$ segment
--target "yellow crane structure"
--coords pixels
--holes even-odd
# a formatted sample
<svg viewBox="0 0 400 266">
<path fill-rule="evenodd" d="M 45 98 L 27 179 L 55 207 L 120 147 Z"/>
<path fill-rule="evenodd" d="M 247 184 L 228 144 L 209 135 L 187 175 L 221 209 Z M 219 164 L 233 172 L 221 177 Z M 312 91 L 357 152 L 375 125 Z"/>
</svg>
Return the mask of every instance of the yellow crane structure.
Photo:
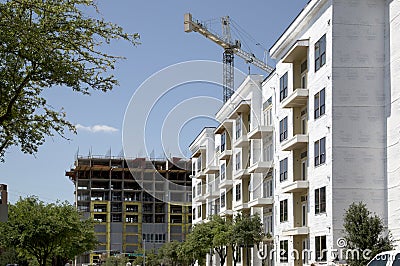
<svg viewBox="0 0 400 266">
<path fill-rule="evenodd" d="M 212 32 L 201 22 L 193 19 L 192 14 L 186 13 L 184 16 L 184 31 L 188 33 L 193 31 L 199 33 L 220 46 L 224 49 L 223 58 L 223 101 L 226 102 L 231 97 L 234 92 L 234 54 L 236 54 L 247 62 L 263 70 L 269 74 L 275 69 L 269 66 L 253 54 L 245 51 L 241 47 L 241 43 L 239 39 L 232 42 L 229 16 L 221 17 L 222 31 L 222 36 Z"/>
</svg>

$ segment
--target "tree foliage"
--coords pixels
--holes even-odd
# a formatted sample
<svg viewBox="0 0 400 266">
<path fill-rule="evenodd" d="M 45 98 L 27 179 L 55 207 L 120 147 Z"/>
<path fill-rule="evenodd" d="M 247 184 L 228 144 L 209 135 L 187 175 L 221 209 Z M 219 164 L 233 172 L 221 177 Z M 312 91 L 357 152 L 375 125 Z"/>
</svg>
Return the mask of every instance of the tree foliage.
<svg viewBox="0 0 400 266">
<path fill-rule="evenodd" d="M 364 203 L 360 202 L 361 203 L 352 203 L 346 211 L 344 219 L 345 237 L 348 249 L 359 250 L 360 254 L 359 258 L 350 256 L 347 261 L 352 266 L 359 266 L 368 264 L 368 259 L 362 257 L 362 252 L 369 249 L 372 253 L 368 255 L 372 258 L 380 252 L 393 249 L 392 241 L 389 234 L 385 234 L 383 220 L 375 214 L 372 214 Z"/>
<path fill-rule="evenodd" d="M 65 86 L 87 95 L 91 90 L 109 91 L 118 83 L 114 76 L 109 72 L 114 69 L 116 62 L 123 57 L 110 55 L 101 51 L 101 46 L 109 44 L 113 40 L 123 39 L 135 45 L 139 34 L 128 34 L 119 26 L 101 19 L 89 17 L 81 10 L 98 10 L 93 0 L 0 0 L 0 6 L 0 74 L 0 159 L 4 160 L 4 153 L 10 146 L 19 146 L 22 152 L 31 154 L 37 152 L 39 146 L 44 143 L 46 136 L 52 136 L 56 133 L 65 136 L 64 129 L 75 131 L 74 127 L 66 118 L 66 114 L 61 110 L 55 110 L 46 100 L 42 93 L 44 89 L 56 86 Z"/>
<path fill-rule="evenodd" d="M 129 259 L 123 255 L 119 254 L 121 255 L 115 256 L 111 256 L 106 259 L 104 265 L 107 266 L 126 266 L 126 265 L 129 261 Z"/>
<path fill-rule="evenodd" d="M 250 247 L 256 246 L 258 248 L 264 237 L 264 232 L 260 216 L 258 214 L 250 215 L 239 214 L 235 216 L 230 241 L 230 245 L 234 253 L 233 259 L 234 261 L 234 265 L 236 265 L 238 261 L 238 252 L 240 247 L 244 247 L 247 255 L 247 260 L 249 257 L 248 252 Z"/>
<path fill-rule="evenodd" d="M 212 217 L 211 223 L 213 239 L 212 240 L 212 245 L 215 250 L 215 252 L 219 255 L 220 259 L 220 265 L 223 266 L 225 265 L 225 263 L 227 255 L 227 246 L 229 246 L 231 242 L 231 236 L 233 232 L 233 224 L 231 220 L 228 220 L 224 219 L 218 215 L 216 215 Z"/>
<path fill-rule="evenodd" d="M 233 219 L 224 219 L 219 216 L 210 217 L 210 221 L 203 223 L 196 224 L 193 228 L 191 233 L 187 237 L 186 241 L 182 244 L 181 253 L 178 254 L 181 260 L 188 264 L 192 264 L 197 261 L 198 265 L 205 265 L 205 259 L 207 254 L 213 253 L 217 253 L 220 259 L 220 265 L 224 266 L 226 261 L 227 253 L 227 249 L 229 248 L 234 252 L 233 257 L 235 266 L 238 261 L 238 254 L 240 247 L 244 247 L 246 251 L 253 246 L 258 246 L 262 241 L 264 236 L 263 229 L 260 217 L 257 214 L 252 216 L 239 214 Z"/>
<path fill-rule="evenodd" d="M 182 263 L 182 259 L 180 257 L 180 250 L 182 245 L 183 244 L 177 241 L 171 241 L 173 242 L 168 242 L 163 245 L 158 251 L 158 255 L 160 262 L 164 265 L 168 265 L 175 266 L 179 264 L 177 263 Z"/>
<path fill-rule="evenodd" d="M 59 261 L 63 265 L 69 260 L 73 259 L 75 256 L 94 249 L 98 243 L 94 233 L 94 221 L 90 219 L 83 219 L 74 206 L 67 203 L 58 203 L 46 204 L 35 197 L 29 197 L 24 199 L 20 199 L 14 206 L 10 204 L 8 222 L 0 224 L 0 243 L 2 247 L 15 249 L 19 255 L 29 260 L 35 259 L 40 266 L 44 266 L 51 260 Z"/>
</svg>

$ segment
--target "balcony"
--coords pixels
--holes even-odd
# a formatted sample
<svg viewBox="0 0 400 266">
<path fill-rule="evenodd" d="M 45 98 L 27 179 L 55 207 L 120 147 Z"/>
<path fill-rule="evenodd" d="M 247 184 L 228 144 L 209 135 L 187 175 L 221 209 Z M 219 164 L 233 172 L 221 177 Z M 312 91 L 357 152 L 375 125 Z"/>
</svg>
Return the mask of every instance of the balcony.
<svg viewBox="0 0 400 266">
<path fill-rule="evenodd" d="M 294 181 L 287 185 L 283 187 L 282 186 L 283 193 L 296 193 L 305 192 L 308 190 L 309 186 L 309 182 L 306 180 L 296 180 L 298 181 Z"/>
<path fill-rule="evenodd" d="M 239 148 L 245 147 L 249 145 L 249 141 L 247 135 L 248 134 L 240 136 L 238 139 L 236 139 L 234 143 L 234 147 Z"/>
<path fill-rule="evenodd" d="M 281 102 L 282 108 L 295 108 L 302 107 L 307 105 L 309 93 L 308 89 L 301 88 L 297 88 L 297 89 L 293 91 L 294 92 Z"/>
<path fill-rule="evenodd" d="M 309 40 L 307 39 L 305 40 L 298 40 L 290 49 L 283 58 L 283 63 L 292 63 L 296 61 L 300 61 L 302 59 L 307 56 L 309 45 Z"/>
<path fill-rule="evenodd" d="M 205 189 L 205 185 L 202 185 L 200 191 L 198 186 L 197 185 L 198 192 L 194 198 L 193 199 L 194 202 L 198 202 L 205 203 L 207 198 L 204 192 L 206 188 Z"/>
<path fill-rule="evenodd" d="M 282 232 L 282 236 L 293 236 L 304 235 L 308 235 L 309 233 L 309 227 L 295 227 L 290 229 L 284 230 Z"/>
<path fill-rule="evenodd" d="M 209 165 L 209 167 L 208 165 L 204 171 L 205 174 L 215 174 L 219 173 L 219 166 L 215 165 Z"/>
<path fill-rule="evenodd" d="M 212 181 L 208 184 L 207 185 L 206 189 L 206 193 L 205 195 L 207 199 L 214 199 L 219 197 L 220 196 L 220 192 L 219 187 L 220 181 L 218 177 L 217 179 Z"/>
<path fill-rule="evenodd" d="M 194 202 L 202 203 L 205 203 L 207 198 L 206 197 L 205 195 L 200 195 L 202 196 L 198 196 L 192 200 L 194 200 Z"/>
<path fill-rule="evenodd" d="M 243 100 L 239 103 L 237 104 L 233 110 L 228 116 L 229 119 L 233 119 L 237 118 L 239 114 L 248 112 L 250 110 L 251 102 L 250 100 Z"/>
<path fill-rule="evenodd" d="M 198 171 L 198 173 L 197 171 L 193 177 L 192 175 L 192 178 L 201 179 L 202 179 L 202 180 L 206 178 L 206 175 L 204 171 Z"/>
<path fill-rule="evenodd" d="M 248 172 L 251 173 L 264 173 L 268 172 L 269 169 L 273 168 L 273 162 L 271 161 L 260 161 L 253 164 L 248 168 Z"/>
<path fill-rule="evenodd" d="M 263 137 L 273 133 L 273 126 L 267 126 L 261 125 L 263 126 L 258 126 L 252 130 L 247 134 L 247 138 L 250 139 L 262 139 Z"/>
<path fill-rule="evenodd" d="M 241 211 L 250 209 L 249 205 L 247 204 L 249 203 L 238 203 L 240 204 L 234 205 L 233 210 L 236 211 Z"/>
<path fill-rule="evenodd" d="M 300 134 L 296 134 L 295 136 L 283 143 L 282 144 L 281 146 L 283 151 L 291 151 L 301 149 L 307 147 L 308 141 L 308 135 Z"/>
<path fill-rule="evenodd" d="M 258 207 L 263 207 L 272 206 L 274 202 L 273 198 L 271 197 L 267 197 L 269 198 L 259 198 L 253 199 L 253 200 L 248 202 L 248 204 L 249 208 Z"/>
<path fill-rule="evenodd" d="M 198 147 L 192 155 L 191 157 L 194 158 L 198 157 L 202 154 L 201 153 L 206 151 L 206 147 L 205 146 L 201 146 L 199 147 Z"/>
<path fill-rule="evenodd" d="M 234 179 L 238 180 L 236 179 L 243 179 L 249 177 L 250 177 L 250 173 L 249 173 L 248 169 L 243 169 L 235 171 L 234 178 Z"/>
<path fill-rule="evenodd" d="M 218 157 L 219 160 L 227 160 L 231 157 L 233 153 L 231 149 L 226 149 L 220 153 Z"/>
<path fill-rule="evenodd" d="M 228 134 L 232 129 L 234 121 L 233 119 L 226 119 L 215 129 L 214 133 L 217 134 L 221 134 L 225 131 L 228 131 Z"/>
<path fill-rule="evenodd" d="M 221 217 L 232 216 L 233 216 L 233 211 L 231 210 L 225 210 L 227 209 L 220 211 L 219 214 Z"/>
<path fill-rule="evenodd" d="M 226 179 L 221 180 L 219 186 L 220 189 L 226 188 L 227 189 L 234 187 L 233 186 L 234 181 L 230 179 L 224 178 Z"/>
</svg>

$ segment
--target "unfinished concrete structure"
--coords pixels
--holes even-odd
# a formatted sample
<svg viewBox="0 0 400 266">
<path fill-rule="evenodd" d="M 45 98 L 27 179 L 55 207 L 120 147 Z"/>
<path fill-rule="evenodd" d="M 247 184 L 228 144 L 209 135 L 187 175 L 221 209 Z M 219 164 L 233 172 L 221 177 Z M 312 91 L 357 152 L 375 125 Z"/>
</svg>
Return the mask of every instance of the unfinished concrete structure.
<svg viewBox="0 0 400 266">
<path fill-rule="evenodd" d="M 78 157 L 75 163 L 75 167 L 66 173 L 75 186 L 75 201 L 77 209 L 86 217 L 91 217 L 99 222 L 95 227 L 96 234 L 100 243 L 95 251 L 80 258 L 78 263 L 98 263 L 106 255 L 121 253 L 135 253 L 139 247 L 144 247 L 144 242 L 147 249 L 157 249 L 165 242 L 177 240 L 182 242 L 188 233 L 191 226 L 192 217 L 191 212 L 191 196 L 190 161 L 177 158 L 173 158 L 169 160 L 162 160 L 139 158 L 130 160 L 121 158 L 83 157 Z"/>
</svg>

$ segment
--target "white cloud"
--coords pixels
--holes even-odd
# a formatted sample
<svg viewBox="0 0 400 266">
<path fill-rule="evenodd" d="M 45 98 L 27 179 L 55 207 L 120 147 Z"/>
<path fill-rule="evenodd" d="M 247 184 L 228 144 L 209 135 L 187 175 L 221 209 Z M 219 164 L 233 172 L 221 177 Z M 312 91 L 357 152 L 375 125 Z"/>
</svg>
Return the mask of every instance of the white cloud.
<svg viewBox="0 0 400 266">
<path fill-rule="evenodd" d="M 110 126 L 104 125 L 85 126 L 84 126 L 80 124 L 78 124 L 75 126 L 77 130 L 88 131 L 86 132 L 97 133 L 101 132 L 110 133 L 117 132 L 118 130 L 119 129 Z"/>
</svg>

